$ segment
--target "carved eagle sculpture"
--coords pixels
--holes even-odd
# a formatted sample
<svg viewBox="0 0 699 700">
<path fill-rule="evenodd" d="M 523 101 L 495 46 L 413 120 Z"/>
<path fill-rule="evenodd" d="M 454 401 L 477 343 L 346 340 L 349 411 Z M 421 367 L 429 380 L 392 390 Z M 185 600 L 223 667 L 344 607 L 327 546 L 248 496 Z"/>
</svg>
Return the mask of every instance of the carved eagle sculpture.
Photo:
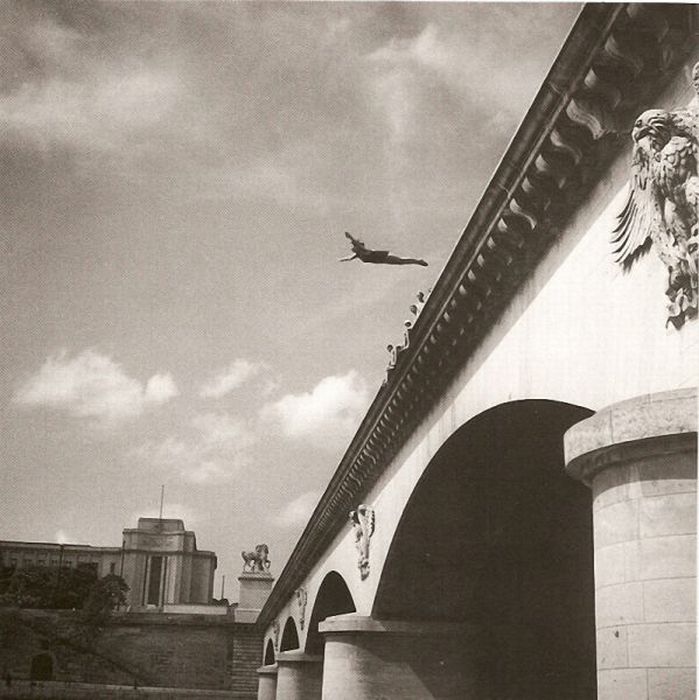
<svg viewBox="0 0 699 700">
<path fill-rule="evenodd" d="M 669 283 L 666 292 L 668 299 L 668 322 L 680 329 L 686 319 L 697 315 L 697 248 L 699 241 L 699 110 L 693 108 L 671 112 L 660 109 L 647 110 L 638 117 L 632 131 L 634 144 L 631 182 L 626 203 L 618 218 L 612 237 L 614 260 L 628 268 L 652 246 L 669 271 Z M 699 63 L 694 68 L 694 84 L 699 96 Z"/>
</svg>

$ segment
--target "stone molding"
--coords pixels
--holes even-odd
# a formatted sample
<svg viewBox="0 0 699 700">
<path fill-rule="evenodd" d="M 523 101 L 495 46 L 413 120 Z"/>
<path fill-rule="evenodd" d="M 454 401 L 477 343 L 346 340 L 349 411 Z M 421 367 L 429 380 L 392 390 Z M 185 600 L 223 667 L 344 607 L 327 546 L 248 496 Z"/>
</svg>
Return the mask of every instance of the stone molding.
<svg viewBox="0 0 699 700">
<path fill-rule="evenodd" d="M 381 474 L 430 411 L 534 267 L 555 242 L 555 238 L 616 155 L 628 146 L 628 133 L 639 110 L 650 103 L 694 47 L 693 32 L 699 14 L 695 5 L 591 3 L 585 6 L 481 198 L 411 332 L 410 345 L 401 354 L 369 408 L 260 615 L 259 623 L 266 627 L 307 576 L 319 556 L 341 530 L 353 503 L 361 502 Z"/>
<path fill-rule="evenodd" d="M 670 454 L 697 449 L 697 392 L 695 388 L 672 391 L 640 396 L 608 406 L 570 428 L 564 436 L 564 449 L 567 474 L 590 485 L 595 475 L 609 466 L 654 455 Z"/>
<path fill-rule="evenodd" d="M 285 663 L 289 663 L 293 664 L 296 663 L 321 664 L 323 660 L 323 655 L 315 655 L 307 654 L 300 650 L 289 650 L 280 652 L 277 656 L 277 665 Z"/>
<path fill-rule="evenodd" d="M 461 636 L 466 632 L 477 632 L 478 626 L 459 623 L 420 622 L 394 620 L 380 620 L 370 617 L 350 613 L 329 617 L 319 624 L 319 630 L 321 634 L 363 633 L 380 634 L 394 634 L 408 636 Z"/>
</svg>

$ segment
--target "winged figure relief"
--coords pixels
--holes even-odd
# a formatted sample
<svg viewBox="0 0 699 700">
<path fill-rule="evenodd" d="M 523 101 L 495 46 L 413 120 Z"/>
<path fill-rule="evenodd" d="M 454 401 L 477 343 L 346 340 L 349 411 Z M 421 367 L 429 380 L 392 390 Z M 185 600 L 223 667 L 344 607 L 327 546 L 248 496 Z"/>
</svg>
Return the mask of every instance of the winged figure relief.
<svg viewBox="0 0 699 700">
<path fill-rule="evenodd" d="M 668 322 L 680 329 L 686 319 L 697 316 L 697 251 L 699 243 L 699 109 L 695 107 L 676 111 L 657 109 L 647 110 L 638 117 L 631 133 L 634 142 L 631 182 L 627 199 L 612 237 L 615 261 L 628 268 L 652 246 L 668 271 Z M 694 85 L 699 96 L 699 63 L 693 70 Z"/>
<path fill-rule="evenodd" d="M 355 538 L 355 544 L 359 555 L 358 560 L 358 566 L 362 580 L 366 578 L 369 574 L 369 542 L 375 528 L 375 514 L 374 510 L 371 506 L 364 504 L 360 504 L 356 510 L 350 511 L 349 518 L 354 530 Z"/>
</svg>

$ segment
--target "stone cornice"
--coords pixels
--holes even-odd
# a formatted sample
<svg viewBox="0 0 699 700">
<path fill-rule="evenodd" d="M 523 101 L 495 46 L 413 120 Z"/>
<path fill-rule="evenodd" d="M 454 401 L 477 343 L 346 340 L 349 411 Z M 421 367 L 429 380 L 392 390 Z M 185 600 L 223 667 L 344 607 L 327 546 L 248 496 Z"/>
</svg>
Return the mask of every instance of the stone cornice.
<svg viewBox="0 0 699 700">
<path fill-rule="evenodd" d="M 663 88 L 664 79 L 689 53 L 697 21 L 697 9 L 695 5 L 599 4 L 584 7 L 544 82 L 484 192 L 410 334 L 410 344 L 398 355 L 396 364 L 373 401 L 258 618 L 258 624 L 266 627 L 309 573 L 317 559 L 348 522 L 348 512 L 359 503 L 429 411 L 511 299 L 609 163 L 627 143 L 635 115 Z"/>
</svg>

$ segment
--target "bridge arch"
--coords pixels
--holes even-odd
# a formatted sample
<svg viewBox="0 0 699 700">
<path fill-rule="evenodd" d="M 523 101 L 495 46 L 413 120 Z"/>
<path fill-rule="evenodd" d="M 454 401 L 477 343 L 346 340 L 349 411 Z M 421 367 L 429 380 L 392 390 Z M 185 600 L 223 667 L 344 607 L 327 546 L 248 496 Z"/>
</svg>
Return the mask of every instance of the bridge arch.
<svg viewBox="0 0 699 700">
<path fill-rule="evenodd" d="M 276 661 L 274 646 L 272 640 L 268 638 L 265 648 L 263 658 L 263 666 L 269 666 L 273 665 Z"/>
<path fill-rule="evenodd" d="M 319 624 L 328 617 L 342 614 L 356 612 L 356 606 L 351 593 L 343 577 L 337 571 L 330 571 L 324 578 L 319 588 L 311 615 L 307 634 L 305 650 L 309 654 L 322 655 L 324 643 L 323 637 L 319 632 Z"/>
<path fill-rule="evenodd" d="M 295 621 L 294 621 L 293 617 L 289 617 L 284 627 L 280 644 L 280 652 L 296 649 L 300 647 L 298 633 Z"/>
<path fill-rule="evenodd" d="M 524 700 L 566 697 L 585 698 L 595 697 L 595 634 L 591 496 L 589 490 L 564 474 L 563 435 L 568 428 L 593 413 L 579 406 L 546 400 L 523 400 L 499 405 L 477 416 L 456 430 L 431 459 L 406 505 L 393 538 L 379 582 L 372 613 L 373 619 L 416 623 L 462 623 L 463 631 L 443 653 L 445 657 L 459 647 L 463 656 L 454 663 L 456 677 L 448 683 L 460 685 L 461 693 L 476 693 L 476 697 L 510 697 L 513 692 Z"/>
</svg>

